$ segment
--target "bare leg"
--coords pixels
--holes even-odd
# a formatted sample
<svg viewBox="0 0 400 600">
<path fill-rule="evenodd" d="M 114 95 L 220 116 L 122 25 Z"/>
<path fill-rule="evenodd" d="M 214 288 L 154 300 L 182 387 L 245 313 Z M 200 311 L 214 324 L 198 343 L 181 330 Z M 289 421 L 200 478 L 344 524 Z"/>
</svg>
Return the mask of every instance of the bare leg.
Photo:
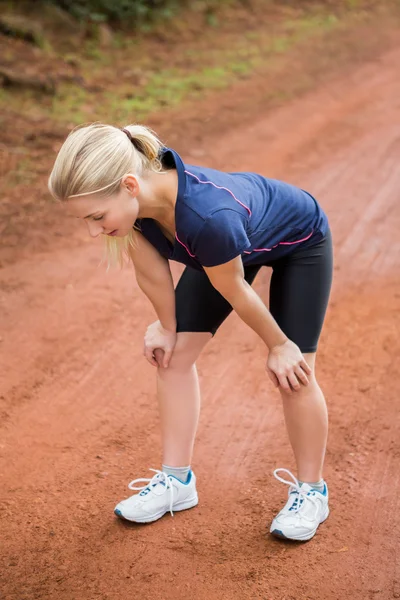
<svg viewBox="0 0 400 600">
<path fill-rule="evenodd" d="M 200 390 L 195 362 L 205 345 L 212 337 L 210 333 L 196 332 L 183 332 L 178 334 L 178 340 L 169 367 L 165 369 L 161 367 L 157 369 L 157 391 L 161 422 L 163 453 L 163 463 L 172 467 L 187 466 L 191 464 L 194 441 L 198 423 L 200 408 Z"/>
<path fill-rule="evenodd" d="M 283 401 L 284 414 L 290 442 L 294 453 L 297 467 L 297 475 L 299 480 L 307 482 L 315 482 L 321 480 L 326 447 L 328 431 L 328 415 L 324 396 L 315 378 L 315 353 L 303 354 L 307 362 L 314 372 L 309 377 L 310 383 L 299 391 L 288 394 L 280 390 Z"/>
</svg>

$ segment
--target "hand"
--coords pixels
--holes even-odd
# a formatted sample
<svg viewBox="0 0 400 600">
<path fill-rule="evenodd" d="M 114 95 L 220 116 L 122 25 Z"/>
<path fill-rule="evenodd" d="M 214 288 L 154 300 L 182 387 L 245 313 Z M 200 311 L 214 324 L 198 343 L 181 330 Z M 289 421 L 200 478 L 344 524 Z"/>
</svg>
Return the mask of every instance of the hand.
<svg viewBox="0 0 400 600">
<path fill-rule="evenodd" d="M 169 364 L 176 342 L 177 336 L 176 331 L 167 330 L 161 325 L 160 321 L 156 321 L 148 327 L 144 338 L 144 349 L 143 353 L 146 358 L 152 365 L 167 368 Z"/>
<path fill-rule="evenodd" d="M 299 391 L 302 385 L 306 386 L 309 382 L 307 375 L 311 375 L 312 370 L 305 360 L 298 346 L 288 339 L 287 341 L 282 344 L 275 346 L 270 350 L 266 368 L 268 375 L 276 387 L 281 386 L 286 392 Z"/>
</svg>

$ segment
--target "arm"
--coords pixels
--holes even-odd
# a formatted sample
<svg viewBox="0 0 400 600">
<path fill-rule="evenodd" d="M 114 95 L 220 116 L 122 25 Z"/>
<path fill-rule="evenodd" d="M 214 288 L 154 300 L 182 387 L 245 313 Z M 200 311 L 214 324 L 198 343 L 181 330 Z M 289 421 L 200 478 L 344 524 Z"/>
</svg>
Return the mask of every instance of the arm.
<svg viewBox="0 0 400 600">
<path fill-rule="evenodd" d="M 173 281 L 168 262 L 139 232 L 135 232 L 134 245 L 129 248 L 129 253 L 134 265 L 137 283 L 152 304 L 159 320 L 150 325 L 146 331 L 144 343 L 144 355 L 153 366 L 161 366 L 168 367 L 176 342 L 175 294 Z M 161 356 L 155 353 L 156 349 L 162 350 Z"/>
<path fill-rule="evenodd" d="M 261 299 L 249 284 L 245 281 L 242 261 L 240 255 L 234 259 L 222 265 L 205 268 L 205 271 L 212 284 L 231 305 L 240 318 L 259 335 L 269 349 L 281 344 L 285 343 L 288 339 L 282 331 Z"/>
<path fill-rule="evenodd" d="M 129 248 L 129 254 L 132 260 L 135 270 L 136 279 L 140 288 L 145 294 L 153 306 L 159 320 L 163 328 L 176 331 L 175 303 L 175 294 L 173 281 L 168 261 L 163 257 L 159 253 L 142 234 L 136 231 L 134 239 L 135 246 Z"/>
<path fill-rule="evenodd" d="M 308 381 L 306 373 L 310 375 L 311 371 L 299 349 L 282 331 L 258 295 L 245 280 L 242 261 L 240 256 L 224 264 L 213 267 L 206 267 L 205 271 L 212 284 L 224 297 L 243 321 L 257 333 L 270 350 L 267 369 L 272 381 L 287 391 L 300 389 L 300 384 L 307 385 Z"/>
</svg>

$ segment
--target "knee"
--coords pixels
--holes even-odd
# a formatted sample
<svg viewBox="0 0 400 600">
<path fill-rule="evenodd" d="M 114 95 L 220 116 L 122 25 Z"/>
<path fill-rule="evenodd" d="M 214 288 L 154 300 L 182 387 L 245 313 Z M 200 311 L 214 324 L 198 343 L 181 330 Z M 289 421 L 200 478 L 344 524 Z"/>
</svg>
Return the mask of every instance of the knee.
<svg viewBox="0 0 400 600">
<path fill-rule="evenodd" d="M 319 387 L 317 382 L 315 373 L 316 361 L 316 353 L 303 353 L 304 358 L 311 370 L 311 374 L 307 374 L 308 385 L 300 385 L 299 389 L 295 391 L 291 389 L 287 391 L 279 385 L 278 389 L 283 400 L 290 401 L 298 401 L 303 398 L 306 399 L 316 391 Z"/>
<path fill-rule="evenodd" d="M 175 348 L 168 367 L 167 371 L 171 372 L 172 371 L 178 372 L 178 371 L 182 372 L 190 370 L 194 366 L 197 359 L 199 355 L 192 352 L 185 352 L 185 348 Z"/>
<path fill-rule="evenodd" d="M 178 333 L 176 345 L 170 361 L 168 369 L 158 369 L 161 371 L 168 372 L 185 372 L 193 368 L 197 359 L 204 347 L 211 338 L 211 334 L 201 332 L 197 333 L 181 332 L 183 333 Z"/>
<path fill-rule="evenodd" d="M 319 386 L 316 380 L 314 372 L 310 375 L 308 375 L 308 385 L 301 385 L 298 390 L 290 390 L 288 391 L 279 386 L 279 390 L 281 397 L 284 402 L 296 402 L 298 403 L 304 400 L 305 401 L 315 394 L 319 390 Z"/>
</svg>

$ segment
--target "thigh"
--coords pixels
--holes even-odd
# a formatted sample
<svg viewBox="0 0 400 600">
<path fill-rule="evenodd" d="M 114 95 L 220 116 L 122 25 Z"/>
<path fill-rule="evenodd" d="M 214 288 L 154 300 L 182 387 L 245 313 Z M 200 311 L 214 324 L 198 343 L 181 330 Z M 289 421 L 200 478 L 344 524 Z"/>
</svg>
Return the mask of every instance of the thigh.
<svg viewBox="0 0 400 600">
<path fill-rule="evenodd" d="M 204 271 L 198 271 L 190 267 L 186 267 L 178 283 L 175 291 L 177 328 L 177 332 L 208 332 L 214 335 L 220 326 L 228 316 L 232 310 L 231 305 L 227 301 L 212 285 Z M 245 278 L 248 283 L 252 284 L 261 266 L 245 267 Z"/>
<path fill-rule="evenodd" d="M 270 311 L 286 336 L 297 344 L 303 353 L 316 353 L 319 337 L 322 329 L 329 298 L 332 280 L 333 262 L 332 241 L 329 229 L 326 237 L 314 246 L 297 251 L 274 264 L 270 287 Z"/>
</svg>

